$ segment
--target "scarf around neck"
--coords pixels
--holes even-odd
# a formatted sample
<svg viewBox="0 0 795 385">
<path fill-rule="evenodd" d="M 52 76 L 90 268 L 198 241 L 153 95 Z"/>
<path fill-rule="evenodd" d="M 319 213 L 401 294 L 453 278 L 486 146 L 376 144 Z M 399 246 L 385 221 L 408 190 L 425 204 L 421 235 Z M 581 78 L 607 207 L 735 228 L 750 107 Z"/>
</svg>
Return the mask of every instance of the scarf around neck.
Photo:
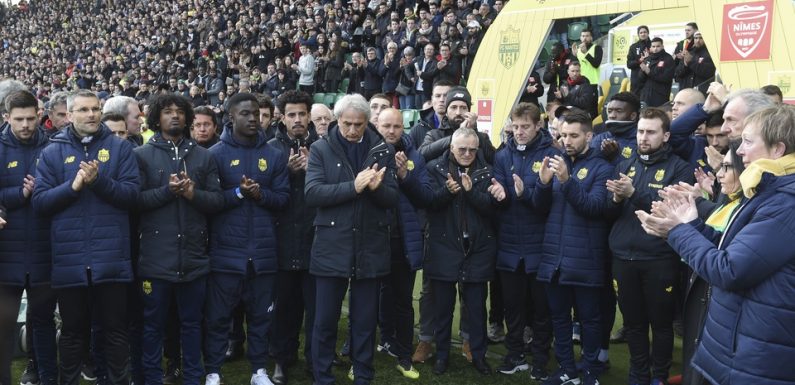
<svg viewBox="0 0 795 385">
<path fill-rule="evenodd" d="M 774 160 L 772 159 L 760 159 L 753 162 L 746 168 L 740 176 L 740 180 L 744 195 L 750 199 L 756 194 L 758 186 L 764 173 L 769 173 L 778 176 L 789 175 L 795 173 L 795 153 L 793 153 Z"/>
</svg>

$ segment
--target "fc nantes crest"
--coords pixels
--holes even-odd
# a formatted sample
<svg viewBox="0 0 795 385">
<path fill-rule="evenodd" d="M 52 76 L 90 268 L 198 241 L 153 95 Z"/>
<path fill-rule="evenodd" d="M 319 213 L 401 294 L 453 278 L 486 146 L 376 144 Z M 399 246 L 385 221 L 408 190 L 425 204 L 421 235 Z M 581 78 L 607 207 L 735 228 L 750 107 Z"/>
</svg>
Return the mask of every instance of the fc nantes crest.
<svg viewBox="0 0 795 385">
<path fill-rule="evenodd" d="M 660 182 L 661 181 L 662 181 L 665 175 L 665 169 L 659 169 L 661 170 L 657 170 L 654 177 L 656 181 Z"/>
<path fill-rule="evenodd" d="M 536 173 L 538 173 L 542 166 L 542 162 L 541 161 L 537 161 L 533 163 L 532 167 L 532 171 Z"/>
<path fill-rule="evenodd" d="M 265 172 L 267 168 L 267 162 L 264 158 L 260 158 L 258 161 L 258 167 L 261 172 Z"/>
<path fill-rule="evenodd" d="M 413 161 L 411 160 L 407 160 L 407 169 L 408 171 L 412 171 L 413 170 L 415 166 Z"/>
<path fill-rule="evenodd" d="M 588 169 L 587 168 L 583 168 L 579 170 L 577 174 L 578 179 L 582 180 L 587 177 L 588 173 Z"/>
<path fill-rule="evenodd" d="M 510 69 L 518 60 L 520 49 L 520 36 L 521 30 L 512 28 L 514 26 L 508 26 L 507 29 L 500 32 L 499 59 L 500 63 L 507 69 Z"/>
<path fill-rule="evenodd" d="M 103 163 L 108 161 L 110 157 L 109 151 L 106 149 L 100 149 L 98 153 L 98 160 Z"/>
<path fill-rule="evenodd" d="M 142 289 L 144 293 L 144 294 L 148 295 L 152 293 L 152 285 L 150 281 L 145 280 L 145 281 L 142 282 Z"/>
<path fill-rule="evenodd" d="M 632 153 L 632 149 L 629 146 L 625 146 L 622 150 L 622 156 L 627 159 L 631 157 Z"/>
</svg>

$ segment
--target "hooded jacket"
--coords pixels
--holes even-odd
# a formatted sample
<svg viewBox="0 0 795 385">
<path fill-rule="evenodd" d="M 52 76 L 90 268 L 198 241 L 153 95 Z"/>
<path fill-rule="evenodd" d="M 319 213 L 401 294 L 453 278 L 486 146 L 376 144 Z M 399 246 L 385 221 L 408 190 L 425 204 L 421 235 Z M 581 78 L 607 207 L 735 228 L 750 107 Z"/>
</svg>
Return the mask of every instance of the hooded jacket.
<svg viewBox="0 0 795 385">
<path fill-rule="evenodd" d="M 49 137 L 41 130 L 37 130 L 28 143 L 20 142 L 12 132 L 9 123 L 4 123 L 0 129 L 0 165 L 6 165 L 0 171 L 0 206 L 6 209 L 4 217 L 7 223 L 0 233 L 0 284 L 22 287 L 28 283 L 32 286 L 50 284 L 51 257 L 50 238 L 50 219 L 36 216 L 29 198 L 23 196 L 23 181 L 26 176 L 36 174 L 35 167 L 41 151 L 48 143 Z"/>
<path fill-rule="evenodd" d="M 275 273 L 277 269 L 277 240 L 275 225 L 276 212 L 286 206 L 289 198 L 289 179 L 287 167 L 287 154 L 268 144 L 264 133 L 259 131 L 254 145 L 241 144 L 234 138 L 231 124 L 227 124 L 221 136 L 221 141 L 210 149 L 215 159 L 219 171 L 224 210 L 213 218 L 210 246 L 212 272 L 217 272 L 242 275 L 247 274 L 250 265 L 256 275 Z M 244 175 L 260 185 L 261 197 L 258 201 L 247 198 L 240 198 L 239 184 Z"/>
<path fill-rule="evenodd" d="M 40 215 L 51 216 L 52 276 L 52 287 L 56 289 L 106 283 L 123 283 L 132 281 L 132 267 L 130 257 L 130 239 L 129 210 L 135 209 L 140 183 L 139 170 L 133 151 L 133 144 L 115 136 L 104 124 L 100 124 L 96 134 L 82 139 L 91 141 L 84 143 L 77 135 L 71 125 L 51 138 L 51 142 L 41 153 L 36 170 L 36 184 L 32 198 L 33 208 Z M 98 176 L 91 185 L 86 185 L 79 191 L 74 191 L 71 186 L 82 161 L 99 160 Z"/>
<path fill-rule="evenodd" d="M 141 191 L 138 197 L 137 210 L 140 214 L 138 234 L 140 241 L 140 249 L 138 261 L 138 274 L 141 278 L 162 280 L 170 282 L 189 282 L 208 274 L 210 259 L 207 248 L 209 216 L 221 210 L 223 202 L 218 177 L 218 169 L 208 150 L 200 146 L 192 139 L 185 137 L 177 143 L 167 140 L 158 132 L 144 145 L 134 149 L 140 171 Z M 194 196 L 192 200 L 176 195 L 168 189 L 170 175 L 186 172 L 194 184 Z"/>
</svg>

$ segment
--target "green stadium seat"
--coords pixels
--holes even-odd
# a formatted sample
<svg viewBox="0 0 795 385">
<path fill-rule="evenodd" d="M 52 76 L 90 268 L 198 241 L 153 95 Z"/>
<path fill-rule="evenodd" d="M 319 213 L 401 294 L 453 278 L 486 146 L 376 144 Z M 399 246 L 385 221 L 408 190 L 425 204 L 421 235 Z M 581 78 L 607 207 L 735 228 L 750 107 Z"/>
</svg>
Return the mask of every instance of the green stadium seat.
<svg viewBox="0 0 795 385">
<path fill-rule="evenodd" d="M 315 93 L 313 96 L 313 102 L 316 103 L 324 103 L 325 97 L 325 93 Z"/>
<path fill-rule="evenodd" d="M 416 120 L 417 112 L 417 110 L 409 109 L 405 110 L 402 110 L 402 114 L 404 126 L 404 130 L 405 129 L 411 128 Z"/>
<path fill-rule="evenodd" d="M 327 93 L 329 94 L 325 94 L 323 103 L 327 106 L 330 107 L 335 103 L 336 97 L 336 93 Z"/>
<path fill-rule="evenodd" d="M 351 64 L 353 63 L 352 60 L 353 53 L 348 53 L 346 54 L 345 55 L 345 62 Z"/>
<path fill-rule="evenodd" d="M 350 81 L 350 79 L 349 78 L 345 78 L 341 80 L 339 87 L 337 91 L 341 93 L 347 93 Z"/>
</svg>

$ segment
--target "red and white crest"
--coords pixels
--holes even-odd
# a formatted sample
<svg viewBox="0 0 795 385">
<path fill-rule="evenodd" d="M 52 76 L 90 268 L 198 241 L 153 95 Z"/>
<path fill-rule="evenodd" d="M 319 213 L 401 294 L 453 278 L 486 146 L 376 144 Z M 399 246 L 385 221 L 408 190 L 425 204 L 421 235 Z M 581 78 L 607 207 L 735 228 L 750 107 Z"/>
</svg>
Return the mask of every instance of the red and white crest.
<svg viewBox="0 0 795 385">
<path fill-rule="evenodd" d="M 770 53 L 772 22 L 772 16 L 774 4 L 772 0 L 749 3 L 728 4 L 724 5 L 724 12 L 721 45 L 721 61 L 752 60 L 760 60 L 769 59 Z"/>
</svg>

